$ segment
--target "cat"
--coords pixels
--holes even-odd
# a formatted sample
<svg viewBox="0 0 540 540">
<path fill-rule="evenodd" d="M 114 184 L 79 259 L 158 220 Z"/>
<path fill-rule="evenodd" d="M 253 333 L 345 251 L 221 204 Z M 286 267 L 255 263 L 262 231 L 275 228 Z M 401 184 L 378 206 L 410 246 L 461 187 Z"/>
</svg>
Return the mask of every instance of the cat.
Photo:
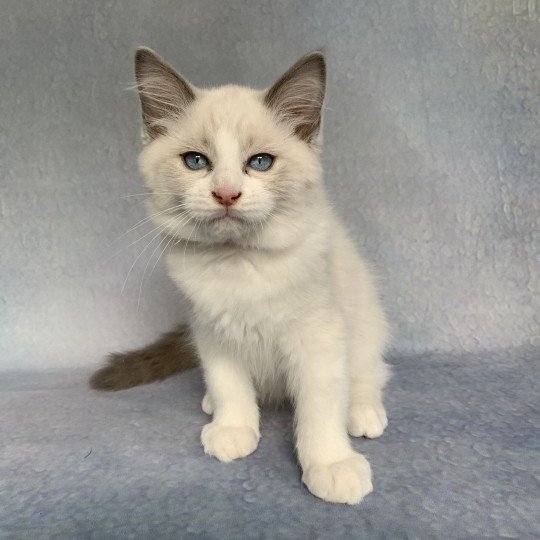
<svg viewBox="0 0 540 540">
<path fill-rule="evenodd" d="M 171 240 L 167 261 L 168 274 L 192 303 L 189 331 L 183 326 L 143 350 L 111 356 L 109 364 L 92 377 L 93 388 L 120 389 L 162 378 L 196 365 L 194 346 L 207 384 L 201 408 L 213 419 L 201 429 L 203 451 L 225 463 L 254 453 L 259 441 L 259 404 L 289 399 L 294 407 L 297 456 L 302 469 L 302 480 L 312 494 L 330 502 L 356 504 L 373 489 L 369 461 L 353 450 L 349 436 L 380 437 L 388 423 L 381 393 L 390 373 L 382 355 L 388 338 L 388 326 L 369 270 L 358 254 L 348 234 L 333 211 L 324 191 L 320 158 L 321 120 L 326 81 L 326 65 L 323 53 L 317 50 L 301 58 L 270 89 L 262 91 L 234 85 L 205 89 L 194 87 L 152 50 L 139 47 L 134 61 L 143 119 L 144 145 L 138 164 L 149 191 L 148 206 L 153 220 Z"/>
</svg>

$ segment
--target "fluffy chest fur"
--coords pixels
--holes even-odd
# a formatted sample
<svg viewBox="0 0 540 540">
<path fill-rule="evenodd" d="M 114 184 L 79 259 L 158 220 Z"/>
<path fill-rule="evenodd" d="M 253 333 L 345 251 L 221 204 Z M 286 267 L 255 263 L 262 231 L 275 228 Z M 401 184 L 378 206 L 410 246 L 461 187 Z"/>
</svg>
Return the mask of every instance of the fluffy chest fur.
<svg viewBox="0 0 540 540">
<path fill-rule="evenodd" d="M 197 327 L 199 332 L 211 333 L 237 360 L 247 366 L 256 387 L 258 396 L 262 401 L 279 401 L 284 397 L 287 368 L 280 345 L 280 340 L 288 327 L 328 297 L 329 286 L 326 247 L 321 231 L 314 232 L 293 248 L 272 252 L 223 246 L 204 249 L 196 245 L 180 246 L 172 251 L 168 259 L 169 274 L 194 305 L 191 324 Z"/>
<path fill-rule="evenodd" d="M 169 273 L 179 287 L 193 303 L 195 320 L 200 324 L 206 325 L 221 335 L 223 341 L 243 349 L 250 344 L 258 347 L 267 346 L 282 327 L 303 313 L 321 297 L 322 288 L 328 288 L 326 255 L 322 245 L 314 245 L 315 239 L 310 237 L 293 248 L 269 252 L 252 249 L 241 249 L 233 246 L 201 247 L 194 244 L 181 245 L 172 251 L 168 259 Z"/>
</svg>

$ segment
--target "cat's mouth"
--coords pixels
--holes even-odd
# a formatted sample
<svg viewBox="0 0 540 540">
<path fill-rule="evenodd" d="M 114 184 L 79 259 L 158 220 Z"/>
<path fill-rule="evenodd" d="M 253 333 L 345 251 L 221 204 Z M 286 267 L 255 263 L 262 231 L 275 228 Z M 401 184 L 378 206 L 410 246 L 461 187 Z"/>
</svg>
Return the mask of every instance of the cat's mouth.
<svg viewBox="0 0 540 540">
<path fill-rule="evenodd" d="M 247 223 L 245 219 L 239 216 L 229 213 L 231 212 L 226 212 L 218 216 L 214 217 L 209 220 L 209 223 L 214 224 L 229 224 L 227 223 L 234 224 L 232 223 L 238 224 L 242 224 Z"/>
</svg>

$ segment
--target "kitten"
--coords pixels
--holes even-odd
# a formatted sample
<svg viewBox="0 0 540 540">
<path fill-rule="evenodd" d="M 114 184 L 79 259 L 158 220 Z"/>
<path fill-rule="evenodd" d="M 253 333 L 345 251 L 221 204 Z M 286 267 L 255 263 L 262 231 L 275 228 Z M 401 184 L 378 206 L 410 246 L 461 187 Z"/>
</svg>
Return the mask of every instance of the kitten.
<svg viewBox="0 0 540 540">
<path fill-rule="evenodd" d="M 138 163 L 150 193 L 148 204 L 153 219 L 172 240 L 167 262 L 168 273 L 193 304 L 190 329 L 207 385 L 201 408 L 213 419 L 202 428 L 201 440 L 205 452 L 226 463 L 255 452 L 259 439 L 259 403 L 290 399 L 295 408 L 296 450 L 303 472 L 302 480 L 313 494 L 329 502 L 356 504 L 372 490 L 370 465 L 364 457 L 353 450 L 348 436 L 379 437 L 388 424 L 381 393 L 390 373 L 381 355 L 387 338 L 387 326 L 370 273 L 358 255 L 346 231 L 332 210 L 323 189 L 319 152 L 322 108 L 325 90 L 325 62 L 322 52 L 313 52 L 300 59 L 267 91 L 231 85 L 210 89 L 195 88 L 150 49 L 140 48 L 136 54 L 136 77 L 142 108 L 145 144 Z M 160 379 L 194 365 L 183 327 L 144 350 L 113 356 L 109 365 L 94 376 L 92 383 L 95 388 L 115 389 Z"/>
</svg>

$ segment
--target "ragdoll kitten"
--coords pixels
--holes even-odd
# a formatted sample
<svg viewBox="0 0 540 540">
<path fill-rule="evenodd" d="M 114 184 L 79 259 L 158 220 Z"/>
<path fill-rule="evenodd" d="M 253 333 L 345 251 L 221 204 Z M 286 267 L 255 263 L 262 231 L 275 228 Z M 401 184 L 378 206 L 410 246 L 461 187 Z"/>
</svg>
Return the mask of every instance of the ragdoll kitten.
<svg viewBox="0 0 540 540">
<path fill-rule="evenodd" d="M 382 357 L 388 328 L 371 276 L 327 199 L 322 183 L 319 153 L 321 114 L 325 90 L 325 62 L 321 51 L 304 56 L 267 91 L 231 85 L 210 89 L 195 88 L 152 51 L 143 47 L 136 52 L 136 76 L 142 108 L 145 145 L 138 162 L 149 191 L 149 210 L 155 223 L 173 239 L 167 261 L 169 275 L 193 303 L 190 330 L 204 373 L 206 391 L 201 408 L 213 418 L 202 430 L 201 439 L 205 452 L 226 463 L 255 452 L 259 439 L 259 403 L 290 398 L 295 408 L 296 450 L 303 472 L 302 480 L 313 494 L 327 501 L 355 504 L 372 490 L 370 465 L 364 457 L 352 449 L 348 435 L 379 437 L 388 423 L 381 394 L 389 373 Z M 110 365 L 94 375 L 93 387 L 115 389 L 159 379 L 191 366 L 184 329 L 167 335 L 145 350 L 113 356 Z"/>
</svg>

